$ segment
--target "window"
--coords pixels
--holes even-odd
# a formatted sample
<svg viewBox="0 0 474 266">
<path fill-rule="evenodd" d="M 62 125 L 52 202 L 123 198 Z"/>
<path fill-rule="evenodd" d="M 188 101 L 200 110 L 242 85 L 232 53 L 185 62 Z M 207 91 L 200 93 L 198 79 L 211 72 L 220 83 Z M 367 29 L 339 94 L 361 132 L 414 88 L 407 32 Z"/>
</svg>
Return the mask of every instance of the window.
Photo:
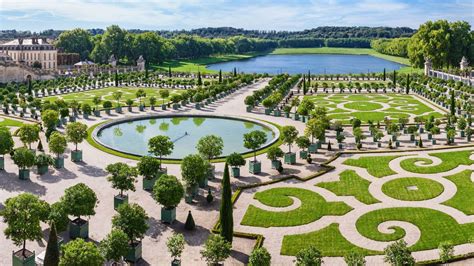
<svg viewBox="0 0 474 266">
<path fill-rule="evenodd" d="M 51 68 L 51 62 L 48 62 L 48 68 Z"/>
<path fill-rule="evenodd" d="M 49 52 L 48 56 L 48 60 L 51 60 L 51 54 Z"/>
<path fill-rule="evenodd" d="M 44 54 L 44 60 L 46 60 L 46 54 Z"/>
</svg>

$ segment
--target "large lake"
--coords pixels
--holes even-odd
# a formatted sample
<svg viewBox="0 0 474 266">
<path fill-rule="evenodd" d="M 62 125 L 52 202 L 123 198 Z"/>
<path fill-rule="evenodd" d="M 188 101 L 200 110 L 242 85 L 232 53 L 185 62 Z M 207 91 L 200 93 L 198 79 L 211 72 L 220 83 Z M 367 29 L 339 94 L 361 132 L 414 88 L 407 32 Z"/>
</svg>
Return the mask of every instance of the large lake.
<svg viewBox="0 0 474 266">
<path fill-rule="evenodd" d="M 233 71 L 234 67 L 240 72 L 251 73 L 261 73 L 276 74 L 283 73 L 296 74 L 307 73 L 308 69 L 313 74 L 357 74 L 371 72 L 383 72 L 384 67 L 388 71 L 398 70 L 405 65 L 390 61 L 368 55 L 351 55 L 329 54 L 296 54 L 292 55 L 270 55 L 260 56 L 248 59 L 211 64 L 207 66 L 208 69 L 215 70 L 221 70 L 227 72 Z"/>
</svg>

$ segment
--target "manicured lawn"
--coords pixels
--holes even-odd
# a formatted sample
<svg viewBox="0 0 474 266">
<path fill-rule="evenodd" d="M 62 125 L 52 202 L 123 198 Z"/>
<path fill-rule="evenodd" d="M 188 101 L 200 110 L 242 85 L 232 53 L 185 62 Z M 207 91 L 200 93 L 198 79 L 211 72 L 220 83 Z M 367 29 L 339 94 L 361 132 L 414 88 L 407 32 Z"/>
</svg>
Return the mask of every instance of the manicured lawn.
<svg viewBox="0 0 474 266">
<path fill-rule="evenodd" d="M 214 63 L 224 62 L 228 61 L 246 59 L 259 55 L 264 53 L 251 53 L 247 54 L 240 54 L 218 55 L 201 58 L 185 60 L 177 60 L 167 61 L 159 65 L 154 65 L 155 68 L 164 71 L 168 71 L 170 66 L 172 71 L 181 72 L 193 72 L 197 73 L 199 71 L 202 73 L 216 73 L 219 71 L 210 70 L 206 68 L 206 65 Z"/>
<path fill-rule="evenodd" d="M 127 99 L 132 99 L 134 102 L 134 106 L 138 106 L 139 102 L 135 95 L 136 91 L 140 88 L 115 87 L 108 87 L 108 88 L 79 92 L 47 97 L 43 99 L 53 101 L 59 98 L 64 100 L 68 102 L 75 100 L 81 103 L 87 103 L 93 106 L 93 102 L 92 101 L 94 97 L 101 97 L 103 102 L 104 101 L 108 100 L 112 102 L 115 107 L 116 102 L 112 95 L 113 92 L 117 91 L 121 91 L 123 95 L 120 101 L 123 107 Z M 146 95 L 145 102 L 148 106 L 150 97 L 154 96 L 157 100 L 157 105 L 161 105 L 163 100 L 159 95 L 159 91 L 163 89 L 151 88 L 141 88 L 145 91 Z M 170 96 L 174 94 L 181 94 L 185 90 L 170 90 Z M 165 103 L 167 103 L 169 98 L 165 98 Z M 102 108 L 102 102 L 99 106 L 99 108 Z"/>
<path fill-rule="evenodd" d="M 467 215 L 474 215 L 474 184 L 471 179 L 473 171 L 467 170 L 464 171 L 450 176 L 444 177 L 456 184 L 457 190 L 456 194 L 452 198 L 442 204 L 458 209 L 463 212 Z"/>
<path fill-rule="evenodd" d="M 279 227 L 303 225 L 317 220 L 326 215 L 343 215 L 352 209 L 343 202 L 327 202 L 318 194 L 309 190 L 297 188 L 286 188 L 274 188 L 256 193 L 254 197 L 262 203 L 268 206 L 275 207 L 286 207 L 291 205 L 293 201 L 289 196 L 298 198 L 301 202 L 301 206 L 294 210 L 282 212 L 277 212 L 269 211 L 258 208 L 253 205 L 249 206 L 241 222 L 242 225 L 261 227 Z"/>
<path fill-rule="evenodd" d="M 24 124 L 22 122 L 18 120 L 14 120 L 6 118 L 0 116 L 0 126 L 11 127 L 19 127 Z"/>
<path fill-rule="evenodd" d="M 316 247 L 321 252 L 323 256 L 343 256 L 349 252 L 354 251 L 366 255 L 371 255 L 382 254 L 380 252 L 369 250 L 356 246 L 350 242 L 340 233 L 338 224 L 332 224 L 327 227 L 320 230 L 304 234 L 292 235 L 287 235 L 283 237 L 281 254 L 286 255 L 294 256 L 302 249 L 312 246 Z"/>
<path fill-rule="evenodd" d="M 349 159 L 343 162 L 343 164 L 357 167 L 366 168 L 369 174 L 375 177 L 382 177 L 392 175 L 397 173 L 389 167 L 389 162 L 394 159 L 401 156 L 366 156 L 358 159 Z"/>
<path fill-rule="evenodd" d="M 406 232 L 401 227 L 393 227 L 394 233 L 382 233 L 378 230 L 378 226 L 385 221 L 403 221 L 408 222 L 418 227 L 421 232 L 421 236 L 418 242 L 410 248 L 413 251 L 432 249 L 436 249 L 441 242 L 449 241 L 456 245 L 466 243 L 474 236 L 474 223 L 462 224 L 458 224 L 451 216 L 435 210 L 424 208 L 416 208 L 407 207 L 403 208 L 390 208 L 382 209 L 370 212 L 360 217 L 356 222 L 357 230 L 364 236 L 371 239 L 379 241 L 395 241 L 405 236 Z"/>
<path fill-rule="evenodd" d="M 353 170 L 346 170 L 340 174 L 340 181 L 319 183 L 318 182 L 317 186 L 324 188 L 330 191 L 339 196 L 354 196 L 358 200 L 363 203 L 368 204 L 378 203 L 379 201 L 370 194 L 368 189 L 371 182 L 361 177 Z"/>
<path fill-rule="evenodd" d="M 430 166 L 433 163 L 431 159 L 421 158 L 410 158 L 402 161 L 400 165 L 404 170 L 409 171 L 415 173 L 426 174 L 439 173 L 449 171 L 456 168 L 460 165 L 473 165 L 474 161 L 469 159 L 470 157 L 474 151 L 474 150 L 468 150 L 464 151 L 459 151 L 439 153 L 432 153 L 428 155 L 432 156 L 437 157 L 442 160 L 442 164 Z M 422 162 L 422 166 L 415 165 L 416 162 Z"/>
<path fill-rule="evenodd" d="M 382 187 L 382 192 L 388 196 L 399 200 L 408 201 L 417 201 L 426 200 L 434 198 L 438 196 L 444 191 L 444 187 L 441 183 L 425 178 L 408 177 L 406 178 L 400 178 L 392 180 L 386 183 Z"/>
<path fill-rule="evenodd" d="M 421 116 L 428 118 L 432 115 L 436 118 L 440 118 L 444 115 L 426 105 L 411 95 L 385 94 L 369 93 L 371 94 L 357 94 L 359 95 L 334 93 L 328 94 L 320 93 L 315 95 L 305 96 L 305 98 L 313 101 L 316 106 L 326 107 L 328 110 L 328 115 L 331 119 L 338 120 L 345 124 L 349 124 L 353 117 L 357 118 L 366 123 L 370 121 L 383 123 L 385 117 L 389 117 L 393 119 L 397 119 L 402 117 L 407 118 L 410 116 Z M 388 108 L 384 109 L 384 105 L 388 105 Z M 341 107 L 337 106 L 342 103 Z"/>
</svg>

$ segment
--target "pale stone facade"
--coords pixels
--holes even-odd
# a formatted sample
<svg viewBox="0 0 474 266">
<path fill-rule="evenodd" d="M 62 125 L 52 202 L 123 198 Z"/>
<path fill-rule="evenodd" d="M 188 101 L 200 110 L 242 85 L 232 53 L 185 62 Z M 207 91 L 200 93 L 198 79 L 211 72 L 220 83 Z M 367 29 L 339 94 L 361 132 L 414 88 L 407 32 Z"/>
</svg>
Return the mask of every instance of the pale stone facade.
<svg viewBox="0 0 474 266">
<path fill-rule="evenodd" d="M 30 38 L 28 39 L 17 39 L 6 43 L 0 44 L 0 51 L 10 56 L 13 61 L 17 63 L 26 65 L 32 67 L 36 62 L 41 64 L 41 68 L 47 70 L 53 70 L 57 69 L 57 56 L 58 52 L 56 48 L 45 39 L 47 38 Z"/>
</svg>

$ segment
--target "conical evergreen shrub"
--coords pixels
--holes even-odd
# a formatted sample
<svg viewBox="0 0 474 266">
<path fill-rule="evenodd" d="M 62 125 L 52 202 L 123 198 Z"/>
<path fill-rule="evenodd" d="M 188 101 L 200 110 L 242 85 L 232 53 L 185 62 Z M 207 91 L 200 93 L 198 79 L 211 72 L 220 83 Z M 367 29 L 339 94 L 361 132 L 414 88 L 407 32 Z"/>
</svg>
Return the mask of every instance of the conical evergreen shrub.
<svg viewBox="0 0 474 266">
<path fill-rule="evenodd" d="M 188 214 L 185 224 L 185 229 L 190 231 L 195 229 L 195 224 L 191 211 L 189 211 Z"/>
<path fill-rule="evenodd" d="M 230 181 L 229 171 L 227 163 L 225 165 L 224 174 L 222 182 L 222 198 L 220 212 L 221 236 L 228 242 L 232 243 L 233 237 L 233 214 L 232 195 Z"/>
<path fill-rule="evenodd" d="M 56 229 L 54 222 L 52 222 L 51 225 L 48 241 L 45 255 L 44 260 L 44 266 L 57 266 L 59 263 L 59 256 L 60 258 L 59 250 L 57 234 Z"/>
</svg>

